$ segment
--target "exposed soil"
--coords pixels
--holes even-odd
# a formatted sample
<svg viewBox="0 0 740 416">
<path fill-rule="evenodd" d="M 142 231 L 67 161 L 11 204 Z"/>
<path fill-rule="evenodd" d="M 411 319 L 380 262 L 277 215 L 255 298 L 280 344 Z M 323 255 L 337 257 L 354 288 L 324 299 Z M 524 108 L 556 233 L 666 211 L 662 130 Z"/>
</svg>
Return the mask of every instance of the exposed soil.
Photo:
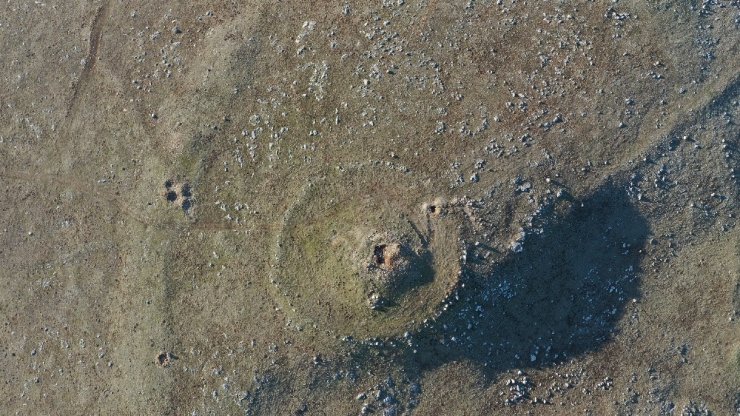
<svg viewBox="0 0 740 416">
<path fill-rule="evenodd" d="M 0 15 L 0 85 L 0 346 L 0 414 L 495 415 L 740 415 L 740 177 L 740 3 L 730 0 L 682 1 L 383 0 L 309 3 L 292 1 L 46 2 L 5 2 Z"/>
</svg>

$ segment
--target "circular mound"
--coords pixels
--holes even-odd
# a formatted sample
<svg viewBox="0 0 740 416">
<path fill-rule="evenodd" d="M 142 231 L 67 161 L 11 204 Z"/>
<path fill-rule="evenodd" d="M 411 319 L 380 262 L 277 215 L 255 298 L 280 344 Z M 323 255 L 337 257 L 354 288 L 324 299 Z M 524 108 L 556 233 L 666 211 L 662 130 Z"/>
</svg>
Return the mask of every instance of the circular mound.
<svg viewBox="0 0 740 416">
<path fill-rule="evenodd" d="M 418 327 L 424 320 L 438 315 L 447 297 L 456 286 L 460 275 L 459 220 L 437 201 L 433 205 L 425 204 L 433 194 L 431 187 L 412 181 L 411 175 L 387 168 L 378 167 L 357 167 L 332 171 L 307 186 L 304 193 L 288 211 L 277 244 L 276 263 L 273 268 L 272 279 L 282 297 L 288 301 L 288 309 L 296 312 L 296 319 L 342 336 L 362 338 L 399 336 Z"/>
</svg>

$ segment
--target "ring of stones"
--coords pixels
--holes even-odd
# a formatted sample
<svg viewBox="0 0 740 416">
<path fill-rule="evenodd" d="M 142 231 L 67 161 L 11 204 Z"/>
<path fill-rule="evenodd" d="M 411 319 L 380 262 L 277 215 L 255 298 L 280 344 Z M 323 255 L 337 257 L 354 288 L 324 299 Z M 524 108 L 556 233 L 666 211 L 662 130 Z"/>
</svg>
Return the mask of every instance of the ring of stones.
<svg viewBox="0 0 740 416">
<path fill-rule="evenodd" d="M 292 320 L 340 335 L 364 339 L 378 337 L 394 337 L 415 329 L 427 319 L 438 316 L 447 297 L 455 290 L 460 274 L 459 218 L 447 210 L 442 199 L 428 202 L 433 194 L 433 183 L 418 183 L 411 174 L 384 166 L 335 169 L 308 184 L 301 195 L 285 215 L 283 227 L 278 238 L 271 278 L 287 310 L 295 313 Z"/>
</svg>

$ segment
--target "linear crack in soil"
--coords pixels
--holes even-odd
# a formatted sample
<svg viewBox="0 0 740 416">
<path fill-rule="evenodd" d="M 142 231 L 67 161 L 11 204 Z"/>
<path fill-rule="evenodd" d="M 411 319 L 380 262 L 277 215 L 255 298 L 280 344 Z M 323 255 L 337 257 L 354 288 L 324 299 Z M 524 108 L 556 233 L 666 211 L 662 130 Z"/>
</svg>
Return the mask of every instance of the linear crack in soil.
<svg viewBox="0 0 740 416">
<path fill-rule="evenodd" d="M 65 120 L 70 120 L 72 115 L 76 114 L 78 110 L 81 90 L 85 90 L 98 59 L 98 51 L 103 34 L 102 30 L 110 5 L 111 1 L 105 1 L 98 9 L 91 24 L 88 53 L 87 53 L 81 73 L 74 87 L 65 116 Z"/>
</svg>

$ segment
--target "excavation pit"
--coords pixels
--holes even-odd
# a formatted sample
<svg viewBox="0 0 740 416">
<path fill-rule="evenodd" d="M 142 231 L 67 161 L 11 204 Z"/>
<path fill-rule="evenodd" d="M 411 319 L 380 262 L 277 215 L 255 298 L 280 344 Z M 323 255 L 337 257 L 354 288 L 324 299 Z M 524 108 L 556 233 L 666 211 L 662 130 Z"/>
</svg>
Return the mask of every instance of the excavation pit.
<svg viewBox="0 0 740 416">
<path fill-rule="evenodd" d="M 401 258 L 401 245 L 397 243 L 393 243 L 391 244 L 382 244 L 374 246 L 373 255 L 373 263 L 378 267 L 384 270 L 391 271 Z"/>
</svg>

